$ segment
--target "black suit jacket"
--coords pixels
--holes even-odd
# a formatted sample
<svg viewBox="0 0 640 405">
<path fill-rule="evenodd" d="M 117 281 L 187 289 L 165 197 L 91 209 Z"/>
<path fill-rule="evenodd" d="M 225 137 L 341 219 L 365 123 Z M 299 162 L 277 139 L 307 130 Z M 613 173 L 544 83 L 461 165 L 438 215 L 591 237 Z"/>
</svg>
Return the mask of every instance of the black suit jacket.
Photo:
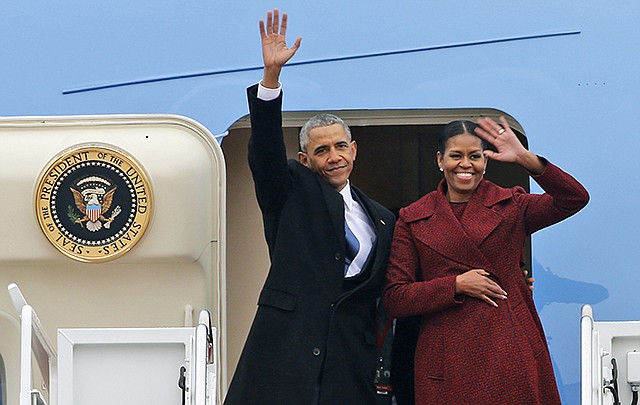
<svg viewBox="0 0 640 405">
<path fill-rule="evenodd" d="M 281 126 L 281 98 L 266 102 L 256 98 L 257 85 L 248 88 L 252 133 L 249 143 L 249 162 L 254 180 L 257 198 L 263 217 L 265 235 L 272 265 L 258 302 L 259 307 L 225 401 L 226 405 L 343 404 L 372 404 L 381 402 L 373 383 L 376 360 L 376 334 L 375 311 L 384 278 L 395 220 L 393 214 L 352 186 L 373 222 L 377 237 L 365 280 L 353 288 L 346 288 L 343 275 L 345 262 L 344 205 L 341 195 L 318 175 L 295 161 L 287 161 Z"/>
</svg>

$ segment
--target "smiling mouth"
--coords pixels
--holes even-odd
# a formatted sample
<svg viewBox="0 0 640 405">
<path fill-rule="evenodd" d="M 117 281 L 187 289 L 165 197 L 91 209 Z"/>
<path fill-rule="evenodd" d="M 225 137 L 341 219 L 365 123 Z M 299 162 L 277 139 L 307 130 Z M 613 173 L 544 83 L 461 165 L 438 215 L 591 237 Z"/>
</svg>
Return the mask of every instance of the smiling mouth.
<svg viewBox="0 0 640 405">
<path fill-rule="evenodd" d="M 473 173 L 463 172 L 458 172 L 453 174 L 459 178 L 464 179 L 470 179 L 472 178 L 474 174 Z"/>
<path fill-rule="evenodd" d="M 331 173 L 338 170 L 344 169 L 348 166 L 341 166 L 337 167 L 334 167 L 326 170 L 327 172 Z"/>
</svg>

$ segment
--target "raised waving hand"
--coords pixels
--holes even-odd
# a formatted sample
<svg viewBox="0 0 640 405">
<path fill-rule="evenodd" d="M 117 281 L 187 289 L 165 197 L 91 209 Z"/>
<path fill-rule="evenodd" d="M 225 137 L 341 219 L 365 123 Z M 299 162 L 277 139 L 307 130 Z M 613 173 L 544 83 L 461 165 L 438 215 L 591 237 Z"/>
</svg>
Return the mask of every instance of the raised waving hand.
<svg viewBox="0 0 640 405">
<path fill-rule="evenodd" d="M 544 170 L 544 163 L 533 153 L 525 148 L 519 140 L 508 124 L 507 120 L 501 116 L 499 124 L 490 118 L 481 118 L 477 121 L 478 127 L 475 132 L 476 134 L 495 146 L 497 151 L 487 150 L 484 151 L 485 156 L 491 159 L 504 162 L 513 162 L 521 165 L 534 174 L 541 174 Z"/>
<path fill-rule="evenodd" d="M 278 9 L 267 12 L 267 17 L 266 26 L 264 20 L 259 20 L 259 25 L 262 44 L 262 50 L 264 66 L 264 76 L 262 84 L 264 87 L 274 88 L 278 87 L 279 76 L 282 68 L 293 56 L 299 48 L 302 38 L 300 35 L 291 47 L 288 47 L 286 43 L 286 34 L 288 17 L 286 13 L 282 13 L 282 21 L 280 18 Z"/>
</svg>

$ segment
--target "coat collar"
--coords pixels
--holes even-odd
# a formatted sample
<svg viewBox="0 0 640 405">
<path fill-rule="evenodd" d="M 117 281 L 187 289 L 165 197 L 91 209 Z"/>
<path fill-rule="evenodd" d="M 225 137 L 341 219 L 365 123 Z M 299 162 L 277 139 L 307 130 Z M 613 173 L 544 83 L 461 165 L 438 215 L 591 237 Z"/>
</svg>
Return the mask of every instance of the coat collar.
<svg viewBox="0 0 640 405">
<path fill-rule="evenodd" d="M 500 202 L 512 198 L 511 191 L 500 187 L 486 180 L 482 181 L 469 201 L 462 217 L 459 221 L 453 213 L 446 197 L 446 184 L 443 179 L 435 191 L 426 195 L 415 203 L 401 210 L 401 216 L 406 223 L 413 223 L 415 237 L 442 255 L 452 260 L 457 261 L 471 268 L 483 268 L 489 271 L 490 263 L 484 256 L 480 248 L 483 242 L 501 222 L 503 218 L 493 207 Z"/>
<path fill-rule="evenodd" d="M 445 203 L 448 204 L 446 197 L 447 186 L 445 181 L 441 180 L 437 188 L 434 192 L 427 194 L 414 203 L 401 210 L 405 222 L 412 222 L 433 216 L 439 206 Z M 483 180 L 478 186 L 469 203 L 476 204 L 489 208 L 502 201 L 512 198 L 512 194 L 510 190 L 498 186 L 487 180 Z"/>
</svg>

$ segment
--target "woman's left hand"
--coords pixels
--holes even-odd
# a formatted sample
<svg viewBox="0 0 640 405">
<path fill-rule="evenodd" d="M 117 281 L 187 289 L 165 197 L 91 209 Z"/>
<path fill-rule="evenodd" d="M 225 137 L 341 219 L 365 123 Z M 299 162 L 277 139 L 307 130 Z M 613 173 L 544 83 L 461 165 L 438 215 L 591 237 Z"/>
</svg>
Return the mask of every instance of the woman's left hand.
<svg viewBox="0 0 640 405">
<path fill-rule="evenodd" d="M 530 151 L 526 149 L 509 126 L 507 120 L 502 116 L 499 118 L 501 125 L 487 117 L 481 118 L 477 121 L 478 126 L 475 131 L 477 135 L 484 139 L 495 147 L 497 151 L 485 150 L 484 153 L 486 157 L 495 160 L 505 162 L 513 162 L 521 165 L 534 174 L 540 174 L 544 169 L 544 164 L 538 157 Z"/>
</svg>

